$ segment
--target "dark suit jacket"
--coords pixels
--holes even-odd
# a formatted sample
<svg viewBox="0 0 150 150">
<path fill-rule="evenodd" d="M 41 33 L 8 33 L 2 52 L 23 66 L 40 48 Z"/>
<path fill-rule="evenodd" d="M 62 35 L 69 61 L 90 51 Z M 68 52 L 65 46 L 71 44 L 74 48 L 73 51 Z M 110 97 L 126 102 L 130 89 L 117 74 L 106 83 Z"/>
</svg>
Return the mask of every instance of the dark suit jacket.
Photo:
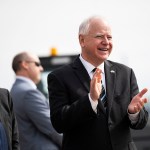
<svg viewBox="0 0 150 150">
<path fill-rule="evenodd" d="M 6 131 L 6 133 L 8 140 L 9 146 L 9 150 L 17 150 L 21 149 L 19 147 L 19 135 L 17 126 L 17 122 L 13 111 L 13 106 L 11 97 L 8 91 L 8 90 L 0 88 L 0 120 L 4 127 Z"/>
<path fill-rule="evenodd" d="M 137 82 L 134 73 L 132 69 L 124 65 L 117 63 L 109 61 L 105 61 L 104 66 L 106 79 L 107 105 L 107 113 L 104 109 L 100 101 L 98 107 L 98 115 L 94 112 L 91 106 L 88 95 L 90 86 L 90 79 L 88 74 L 86 70 L 79 59 L 78 57 L 72 64 L 65 66 L 54 71 L 48 75 L 48 83 L 49 97 L 51 109 L 51 117 L 52 123 L 55 129 L 59 132 L 64 132 L 63 150 L 135 150 L 136 148 L 133 142 L 131 137 L 130 128 L 136 129 L 140 129 L 144 128 L 147 122 L 148 118 L 148 112 L 144 109 L 140 112 L 138 121 L 134 126 L 128 118 L 127 109 L 129 104 L 133 96 L 134 96 L 139 92 Z"/>
</svg>

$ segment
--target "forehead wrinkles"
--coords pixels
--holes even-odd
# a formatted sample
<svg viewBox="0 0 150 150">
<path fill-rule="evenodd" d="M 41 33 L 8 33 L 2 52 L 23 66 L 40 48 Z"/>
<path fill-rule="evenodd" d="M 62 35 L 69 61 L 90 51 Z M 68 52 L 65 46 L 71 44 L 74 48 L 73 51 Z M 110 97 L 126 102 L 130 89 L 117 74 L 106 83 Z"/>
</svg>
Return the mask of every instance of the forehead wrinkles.
<svg viewBox="0 0 150 150">
<path fill-rule="evenodd" d="M 98 20 L 94 20 L 92 21 L 91 22 L 91 23 L 89 27 L 89 33 L 99 33 L 106 32 L 110 34 L 111 34 L 111 29 L 107 22 L 106 21 Z"/>
</svg>

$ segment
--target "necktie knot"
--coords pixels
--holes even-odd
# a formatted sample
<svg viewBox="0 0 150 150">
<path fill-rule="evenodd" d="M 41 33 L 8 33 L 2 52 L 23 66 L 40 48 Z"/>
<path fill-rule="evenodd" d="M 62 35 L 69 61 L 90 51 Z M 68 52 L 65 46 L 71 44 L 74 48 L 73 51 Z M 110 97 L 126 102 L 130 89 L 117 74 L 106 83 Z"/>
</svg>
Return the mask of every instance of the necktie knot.
<svg viewBox="0 0 150 150">
<path fill-rule="evenodd" d="M 94 73 L 95 72 L 97 68 L 95 68 L 91 71 Z"/>
<path fill-rule="evenodd" d="M 102 70 L 100 68 L 96 68 L 96 67 L 91 71 L 93 74 L 96 70 L 97 69 L 101 72 L 99 73 L 102 73 Z"/>
</svg>

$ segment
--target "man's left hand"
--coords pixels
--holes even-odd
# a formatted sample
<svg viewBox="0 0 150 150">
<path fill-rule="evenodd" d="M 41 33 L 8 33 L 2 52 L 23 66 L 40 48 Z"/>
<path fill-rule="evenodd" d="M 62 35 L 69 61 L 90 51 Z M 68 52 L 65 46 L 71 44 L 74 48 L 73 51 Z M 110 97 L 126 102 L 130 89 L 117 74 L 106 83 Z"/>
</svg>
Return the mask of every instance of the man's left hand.
<svg viewBox="0 0 150 150">
<path fill-rule="evenodd" d="M 128 107 L 128 112 L 132 114 L 134 114 L 138 112 L 143 108 L 144 104 L 148 102 L 148 99 L 147 98 L 143 98 L 143 96 L 148 90 L 149 89 L 145 88 L 135 96 L 133 98 L 131 101 L 131 102 Z"/>
</svg>

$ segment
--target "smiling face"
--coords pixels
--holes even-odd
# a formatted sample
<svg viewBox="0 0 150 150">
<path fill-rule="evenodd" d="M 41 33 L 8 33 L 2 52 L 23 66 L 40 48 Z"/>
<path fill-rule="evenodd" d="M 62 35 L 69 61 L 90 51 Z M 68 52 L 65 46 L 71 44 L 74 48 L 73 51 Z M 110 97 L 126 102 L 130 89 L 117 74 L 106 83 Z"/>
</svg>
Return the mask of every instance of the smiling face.
<svg viewBox="0 0 150 150">
<path fill-rule="evenodd" d="M 79 34 L 79 39 L 82 50 L 82 52 L 81 54 L 84 59 L 95 66 L 96 67 L 106 60 L 109 56 L 112 50 L 113 46 L 112 39 L 111 30 L 107 22 L 102 19 L 98 18 L 94 18 L 90 20 L 89 28 L 87 32 L 88 33 L 83 34 Z"/>
</svg>

